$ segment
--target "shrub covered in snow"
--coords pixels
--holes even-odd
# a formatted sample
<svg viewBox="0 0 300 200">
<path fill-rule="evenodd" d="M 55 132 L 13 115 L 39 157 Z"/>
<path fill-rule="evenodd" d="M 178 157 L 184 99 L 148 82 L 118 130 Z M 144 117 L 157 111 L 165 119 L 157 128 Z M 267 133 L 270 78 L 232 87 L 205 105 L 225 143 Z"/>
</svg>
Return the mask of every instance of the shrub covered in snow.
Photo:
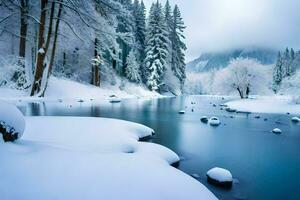
<svg viewBox="0 0 300 200">
<path fill-rule="evenodd" d="M 6 142 L 10 141 L 14 141 L 20 138 L 23 134 L 25 127 L 25 119 L 23 115 L 19 109 L 15 106 L 4 102 L 0 102 L 0 132 L 2 135 L 4 141 Z"/>
<path fill-rule="evenodd" d="M 23 89 L 28 88 L 30 84 L 30 80 L 28 75 L 29 73 L 27 69 L 29 69 L 26 62 L 18 57 L 16 56 L 3 56 L 5 57 L 0 57 L 0 69 L 1 67 L 0 74 L 0 87 L 5 87 L 13 89 L 19 89 L 19 90 Z"/>
<path fill-rule="evenodd" d="M 280 94 L 289 95 L 291 95 L 293 98 L 293 102 L 297 103 L 295 104 L 300 104 L 300 70 L 298 70 L 297 73 L 296 73 L 292 76 L 283 80 L 281 85 Z"/>
</svg>

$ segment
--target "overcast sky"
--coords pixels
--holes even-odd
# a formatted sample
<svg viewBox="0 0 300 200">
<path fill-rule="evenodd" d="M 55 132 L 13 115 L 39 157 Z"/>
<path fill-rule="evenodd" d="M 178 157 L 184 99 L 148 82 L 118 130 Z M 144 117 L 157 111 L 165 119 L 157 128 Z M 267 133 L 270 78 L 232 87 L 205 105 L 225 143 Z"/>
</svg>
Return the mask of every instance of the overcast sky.
<svg viewBox="0 0 300 200">
<path fill-rule="evenodd" d="M 201 52 L 212 51 L 219 51 L 224 49 L 228 49 L 249 46 L 257 46 L 281 49 L 287 46 L 296 48 L 300 48 L 300 0 L 169 0 L 171 4 L 178 4 L 180 8 L 187 27 L 186 32 L 186 40 L 188 48 L 187 53 L 187 60 L 189 61 L 199 56 Z M 148 9 L 153 1 L 157 0 L 144 0 Z M 160 0 L 163 4 L 165 0 Z"/>
</svg>

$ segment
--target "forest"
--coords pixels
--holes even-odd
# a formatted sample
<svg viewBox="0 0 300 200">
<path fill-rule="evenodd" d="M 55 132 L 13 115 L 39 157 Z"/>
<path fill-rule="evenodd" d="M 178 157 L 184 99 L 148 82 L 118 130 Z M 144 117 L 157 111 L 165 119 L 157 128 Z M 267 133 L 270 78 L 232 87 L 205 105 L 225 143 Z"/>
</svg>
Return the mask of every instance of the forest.
<svg viewBox="0 0 300 200">
<path fill-rule="evenodd" d="M 180 95 L 186 78 L 185 69 L 185 54 L 186 46 L 184 42 L 184 32 L 185 26 L 178 5 L 172 7 L 168 0 L 164 6 L 158 1 L 153 3 L 148 13 L 143 1 L 119 0 L 91 0 L 87 1 L 73 0 L 58 0 L 54 1 L 48 0 L 35 1 L 25 0 L 1 0 L 0 5 L 1 16 L 0 21 L 0 64 L 1 68 L 0 77 L 0 87 L 6 87 L 26 91 L 31 96 L 43 97 L 48 85 L 48 81 L 51 76 L 70 79 L 81 83 L 90 84 L 100 88 L 102 84 L 116 85 L 119 79 L 122 87 L 126 81 L 145 86 L 151 91 L 162 93 L 169 92 Z"/>
</svg>

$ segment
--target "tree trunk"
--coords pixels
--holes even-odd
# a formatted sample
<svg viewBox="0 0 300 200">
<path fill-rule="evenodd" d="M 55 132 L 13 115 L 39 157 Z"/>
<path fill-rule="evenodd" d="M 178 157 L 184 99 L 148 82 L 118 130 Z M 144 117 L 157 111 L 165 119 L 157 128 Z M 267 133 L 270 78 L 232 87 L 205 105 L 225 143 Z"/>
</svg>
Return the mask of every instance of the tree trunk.
<svg viewBox="0 0 300 200">
<path fill-rule="evenodd" d="M 48 85 L 48 81 L 50 76 L 51 75 L 54 62 L 56 51 L 57 43 L 58 33 L 60 21 L 62 11 L 63 3 L 62 5 L 63 0 L 59 1 L 61 2 L 59 6 L 59 10 L 58 11 L 56 24 L 55 28 L 53 44 L 52 49 L 50 60 L 49 67 L 48 65 L 48 70 L 47 74 L 45 88 L 44 86 L 42 96 L 44 96 L 46 89 Z M 53 20 L 53 15 L 52 18 Z M 49 38 L 49 35 L 48 36 Z"/>
<path fill-rule="evenodd" d="M 247 85 L 246 92 L 246 98 L 248 98 L 250 93 L 250 87 L 251 86 Z"/>
<path fill-rule="evenodd" d="M 19 59 L 18 63 L 21 67 L 22 65 L 22 71 L 17 71 L 13 74 L 12 81 L 17 81 L 20 76 L 24 76 L 25 74 L 25 64 L 26 46 L 26 42 L 28 26 L 28 16 L 27 18 L 28 10 L 28 0 L 20 0 L 20 33 L 19 52 Z M 18 83 L 18 87 L 22 87 L 21 83 Z"/>
<path fill-rule="evenodd" d="M 244 99 L 243 93 L 238 86 L 237 89 L 242 100 L 243 99 Z"/>
<path fill-rule="evenodd" d="M 93 73 L 92 76 L 92 84 L 96 86 L 100 87 L 100 80 L 99 65 L 101 64 L 95 63 L 93 64 L 92 73 Z M 98 44 L 98 40 L 96 37 L 95 39 L 94 46 L 95 44 L 94 51 L 94 56 L 96 60 L 99 56 L 97 48 Z"/>
<path fill-rule="evenodd" d="M 28 0 L 21 0 L 20 15 L 20 36 L 19 53 L 19 57 L 24 59 L 26 54 L 26 41 L 28 25 L 28 16 L 27 18 L 28 10 Z"/>
<path fill-rule="evenodd" d="M 45 30 L 46 14 L 46 6 L 48 2 L 48 0 L 41 0 L 40 15 L 39 35 L 38 36 L 38 52 L 35 71 L 34 79 L 30 95 L 33 96 L 41 91 L 41 83 L 44 70 L 45 50 L 45 43 L 44 34 Z"/>
</svg>

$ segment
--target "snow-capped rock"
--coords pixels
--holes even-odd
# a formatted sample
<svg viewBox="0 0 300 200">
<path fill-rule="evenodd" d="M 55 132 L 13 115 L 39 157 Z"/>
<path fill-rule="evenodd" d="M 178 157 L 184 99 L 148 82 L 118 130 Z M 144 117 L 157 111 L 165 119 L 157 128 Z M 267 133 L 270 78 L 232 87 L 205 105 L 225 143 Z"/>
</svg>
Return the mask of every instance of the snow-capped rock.
<svg viewBox="0 0 300 200">
<path fill-rule="evenodd" d="M 114 96 L 110 98 L 109 102 L 112 103 L 120 103 L 122 100 L 119 98 L 115 96 Z"/>
<path fill-rule="evenodd" d="M 200 119 L 200 121 L 204 123 L 208 123 L 209 120 L 207 116 L 202 116 Z"/>
<path fill-rule="evenodd" d="M 5 141 L 13 141 L 22 137 L 23 133 L 25 129 L 25 119 L 21 111 L 15 106 L 11 104 L 6 103 L 2 101 L 0 101 L 0 133 L 2 134 L 4 142 Z"/>
<path fill-rule="evenodd" d="M 215 117 L 211 117 L 209 120 L 209 124 L 212 126 L 217 126 L 221 124 L 220 120 L 218 119 L 220 118 Z"/>
<path fill-rule="evenodd" d="M 236 112 L 238 110 L 228 107 L 225 109 L 227 112 Z"/>
<path fill-rule="evenodd" d="M 300 122 L 300 118 L 298 117 L 293 117 L 291 120 L 291 121 L 296 123 Z"/>
<path fill-rule="evenodd" d="M 271 131 L 276 134 L 281 134 L 282 132 L 282 130 L 278 128 L 276 128 Z"/>
<path fill-rule="evenodd" d="M 181 110 L 177 113 L 181 114 L 185 114 L 185 110 Z"/>
<path fill-rule="evenodd" d="M 217 167 L 216 167 L 209 170 L 206 175 L 207 177 L 208 182 L 215 185 L 223 187 L 231 187 L 233 182 L 233 178 L 231 172 L 225 169 Z"/>
</svg>

